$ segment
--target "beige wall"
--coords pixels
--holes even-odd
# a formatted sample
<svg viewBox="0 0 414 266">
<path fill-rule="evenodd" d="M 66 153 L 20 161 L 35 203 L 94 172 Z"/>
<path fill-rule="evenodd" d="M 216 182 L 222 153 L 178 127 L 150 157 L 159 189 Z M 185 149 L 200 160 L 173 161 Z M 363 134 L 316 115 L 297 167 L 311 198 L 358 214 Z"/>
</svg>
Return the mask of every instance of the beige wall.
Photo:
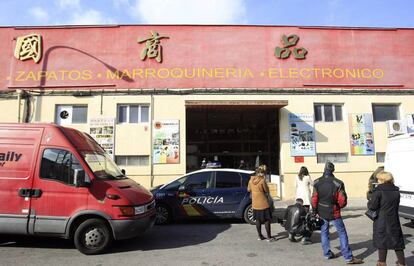
<svg viewBox="0 0 414 266">
<path fill-rule="evenodd" d="M 18 111 L 18 107 L 19 109 L 17 97 L 12 99 L 6 98 L 0 98 L 0 105 L 1 109 L 0 114 L 0 122 L 7 123 L 5 122 L 13 123 L 18 122 L 18 116 L 19 118 Z M 23 113 L 23 106 L 24 106 L 22 102 L 20 102 L 21 112 L 21 116 Z"/>
<path fill-rule="evenodd" d="M 257 94 L 248 94 L 214 95 L 210 94 L 182 95 L 154 95 L 152 99 L 150 95 L 112 95 L 81 97 L 67 96 L 41 96 L 33 98 L 33 115 L 32 122 L 55 122 L 55 106 L 61 104 L 88 104 L 88 119 L 101 116 L 106 117 L 116 117 L 118 104 L 153 104 L 153 120 L 180 119 L 180 164 L 154 165 L 152 169 L 150 165 L 137 167 L 124 167 L 130 177 L 147 187 L 151 185 L 151 170 L 154 177 L 153 185 L 161 184 L 185 173 L 186 167 L 185 152 L 186 144 L 186 117 L 185 100 L 288 100 L 288 105 L 280 110 L 279 116 L 280 136 L 280 173 L 283 177 L 282 191 L 285 199 L 294 198 L 294 178 L 302 164 L 307 166 L 311 173 L 313 180 L 321 175 L 323 168 L 323 164 L 318 164 L 315 157 L 305 157 L 304 163 L 295 163 L 294 158 L 290 156 L 290 149 L 288 119 L 288 113 L 305 114 L 313 114 L 313 103 L 343 103 L 343 115 L 344 121 L 329 123 L 315 123 L 316 137 L 317 142 L 316 147 L 318 153 L 344 152 L 348 154 L 349 161 L 346 163 L 336 164 L 336 175 L 344 181 L 350 197 L 364 197 L 367 186 L 367 181 L 372 171 L 381 164 L 376 162 L 376 156 L 350 156 L 348 114 L 353 113 L 372 113 L 372 103 L 395 103 L 400 104 L 400 117 L 404 118 L 406 114 L 414 113 L 414 95 L 321 95 L 297 94 L 293 95 Z M 139 124 L 117 124 L 115 136 L 115 155 L 151 155 L 151 126 L 149 122 Z M 4 111 L 0 113 L 0 122 L 17 122 L 17 99 L 0 99 L 0 103 Z M 384 152 L 386 147 L 386 126 L 384 122 L 374 122 L 374 139 L 376 152 Z M 73 124 L 72 127 L 88 132 L 89 128 L 88 124 Z"/>
</svg>

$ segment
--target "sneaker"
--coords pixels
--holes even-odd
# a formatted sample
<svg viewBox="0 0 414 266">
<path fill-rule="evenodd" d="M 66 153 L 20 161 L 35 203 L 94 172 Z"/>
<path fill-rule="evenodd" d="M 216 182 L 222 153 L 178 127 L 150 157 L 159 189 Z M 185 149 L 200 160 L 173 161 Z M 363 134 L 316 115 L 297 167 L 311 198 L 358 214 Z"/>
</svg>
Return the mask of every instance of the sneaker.
<svg viewBox="0 0 414 266">
<path fill-rule="evenodd" d="M 308 245 L 313 243 L 311 240 L 307 239 L 302 239 L 301 242 L 302 245 Z"/>
<path fill-rule="evenodd" d="M 271 238 L 267 238 L 266 241 L 268 242 L 272 242 L 276 241 L 276 239 L 272 237 Z"/>
<path fill-rule="evenodd" d="M 289 238 L 290 242 L 296 242 L 296 241 L 295 237 L 291 234 L 289 234 L 288 240 Z"/>
<path fill-rule="evenodd" d="M 354 257 L 350 260 L 345 262 L 348 264 L 363 264 L 364 262 L 363 260 L 355 257 Z"/>
<path fill-rule="evenodd" d="M 261 241 L 267 239 L 263 236 L 259 236 L 257 240 Z"/>
</svg>

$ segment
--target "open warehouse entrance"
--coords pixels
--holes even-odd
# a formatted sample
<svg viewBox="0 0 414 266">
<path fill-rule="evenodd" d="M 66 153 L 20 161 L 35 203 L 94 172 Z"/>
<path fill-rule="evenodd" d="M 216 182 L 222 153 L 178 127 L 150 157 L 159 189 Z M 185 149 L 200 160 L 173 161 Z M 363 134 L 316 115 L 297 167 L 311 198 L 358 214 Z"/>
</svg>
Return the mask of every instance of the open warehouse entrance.
<svg viewBox="0 0 414 266">
<path fill-rule="evenodd" d="M 192 171 L 200 168 L 204 160 L 208 162 L 218 161 L 223 168 L 239 168 L 244 161 L 244 169 L 249 169 L 253 170 L 260 164 L 266 164 L 269 168 L 272 174 L 279 174 L 279 156 L 280 152 L 279 135 L 279 109 L 288 103 L 284 101 L 186 101 L 186 129 L 187 171 Z"/>
</svg>

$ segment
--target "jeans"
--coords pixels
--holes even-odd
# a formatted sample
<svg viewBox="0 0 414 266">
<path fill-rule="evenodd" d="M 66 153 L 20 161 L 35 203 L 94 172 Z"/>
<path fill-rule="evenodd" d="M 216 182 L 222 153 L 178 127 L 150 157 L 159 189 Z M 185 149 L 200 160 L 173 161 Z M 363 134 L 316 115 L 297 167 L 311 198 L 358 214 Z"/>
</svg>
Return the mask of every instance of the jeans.
<svg viewBox="0 0 414 266">
<path fill-rule="evenodd" d="M 344 224 L 342 218 L 341 218 L 336 219 L 331 221 L 335 226 L 339 236 L 340 243 L 342 256 L 344 257 L 346 261 L 350 261 L 353 257 L 352 252 L 349 246 L 347 232 Z M 324 221 L 323 225 L 321 227 L 321 243 L 324 257 L 328 259 L 331 257 L 332 252 L 330 249 L 329 226 L 330 221 L 323 219 Z"/>
</svg>

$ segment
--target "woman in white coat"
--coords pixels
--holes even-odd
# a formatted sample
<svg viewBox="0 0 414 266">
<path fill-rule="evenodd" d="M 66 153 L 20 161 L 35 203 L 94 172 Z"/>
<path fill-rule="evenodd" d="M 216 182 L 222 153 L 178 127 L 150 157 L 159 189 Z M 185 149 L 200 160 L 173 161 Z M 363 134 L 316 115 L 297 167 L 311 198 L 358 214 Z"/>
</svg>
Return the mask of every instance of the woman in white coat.
<svg viewBox="0 0 414 266">
<path fill-rule="evenodd" d="M 302 166 L 296 178 L 296 199 L 300 198 L 304 201 L 303 205 L 308 208 L 311 206 L 311 190 L 313 186 L 313 182 L 309 174 L 308 169 L 304 166 Z"/>
</svg>

